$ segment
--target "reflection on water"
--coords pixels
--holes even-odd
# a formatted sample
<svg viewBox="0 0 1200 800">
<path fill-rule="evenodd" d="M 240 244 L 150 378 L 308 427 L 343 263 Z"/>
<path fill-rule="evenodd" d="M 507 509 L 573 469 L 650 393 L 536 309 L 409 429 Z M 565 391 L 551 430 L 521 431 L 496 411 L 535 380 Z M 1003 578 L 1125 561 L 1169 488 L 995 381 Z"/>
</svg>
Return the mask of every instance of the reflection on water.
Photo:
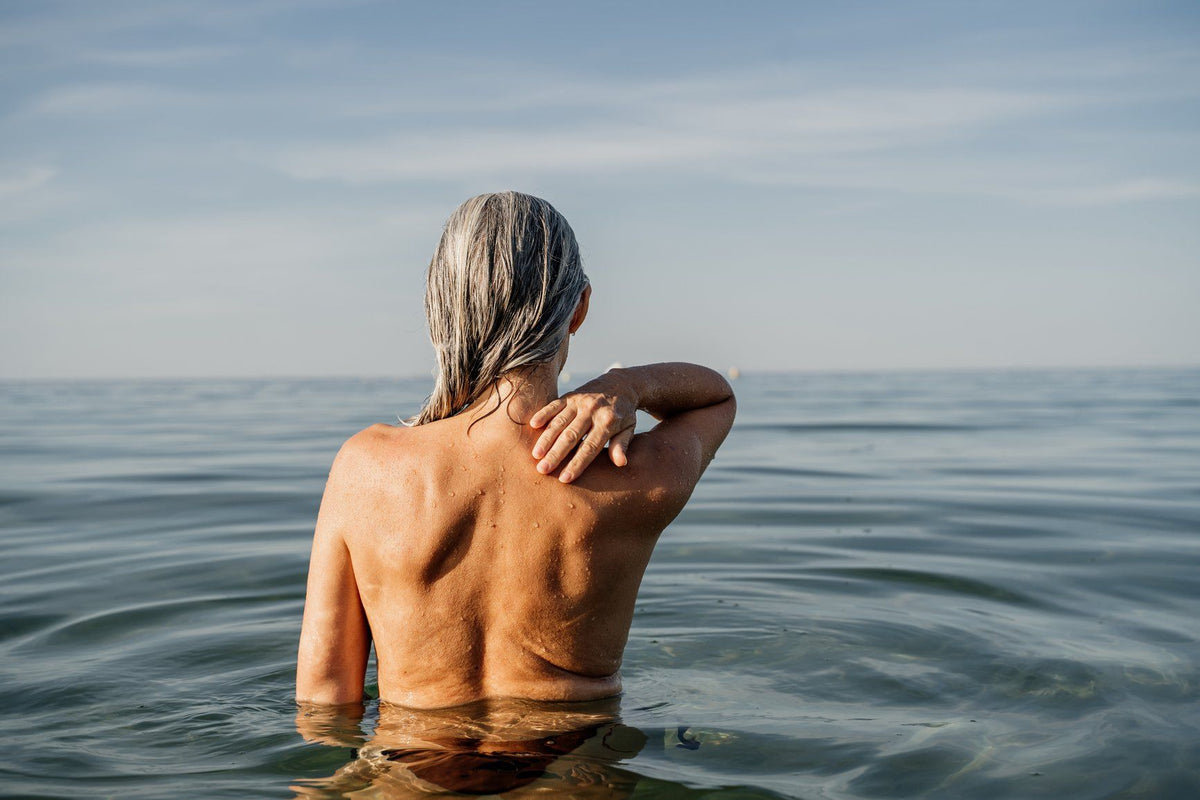
<svg viewBox="0 0 1200 800">
<path fill-rule="evenodd" d="M 354 748 L 352 759 L 327 778 L 302 780 L 292 787 L 300 798 L 338 797 L 371 788 L 370 796 L 383 798 L 426 797 L 442 794 L 497 795 L 518 798 L 526 795 L 618 798 L 630 796 L 638 784 L 638 775 L 618 766 L 639 754 L 648 740 L 644 732 L 621 723 L 617 698 L 585 703 L 542 703 L 518 700 L 484 701 L 448 709 L 420 710 L 380 702 L 378 719 L 369 738 L 361 736 L 362 707 L 302 707 L 296 717 L 297 730 L 310 742 Z"/>
</svg>

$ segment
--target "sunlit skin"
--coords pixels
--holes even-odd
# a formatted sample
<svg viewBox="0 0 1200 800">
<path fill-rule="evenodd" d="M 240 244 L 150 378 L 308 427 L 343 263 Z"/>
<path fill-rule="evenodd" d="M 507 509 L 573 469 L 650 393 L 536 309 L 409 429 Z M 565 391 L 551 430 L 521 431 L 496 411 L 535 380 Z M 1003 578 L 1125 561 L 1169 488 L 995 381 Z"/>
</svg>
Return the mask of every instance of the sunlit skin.
<svg viewBox="0 0 1200 800">
<path fill-rule="evenodd" d="M 452 417 L 413 428 L 374 425 L 345 442 L 331 469 L 314 536 L 297 671 L 297 699 L 304 703 L 339 704 L 360 702 L 369 650 L 375 645 L 380 698 L 409 707 L 438 708 L 501 696 L 545 700 L 589 700 L 619 693 L 622 656 L 642 575 L 660 533 L 681 510 L 732 423 L 736 405 L 728 383 L 716 372 L 690 364 L 663 364 L 611 371 L 559 399 L 557 378 L 567 357 L 567 339 L 553 360 L 505 377 L 478 404 Z M 640 407 L 662 421 L 651 431 L 634 435 L 634 416 Z M 584 323 L 591 289 L 582 295 L 570 324 L 572 334 Z"/>
</svg>

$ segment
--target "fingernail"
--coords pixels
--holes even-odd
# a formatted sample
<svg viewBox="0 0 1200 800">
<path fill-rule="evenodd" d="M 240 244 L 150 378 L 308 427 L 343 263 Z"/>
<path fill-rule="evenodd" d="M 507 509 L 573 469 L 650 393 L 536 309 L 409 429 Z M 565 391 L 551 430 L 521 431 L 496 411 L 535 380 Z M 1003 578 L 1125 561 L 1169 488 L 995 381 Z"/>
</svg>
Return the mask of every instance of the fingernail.
<svg viewBox="0 0 1200 800">
<path fill-rule="evenodd" d="M 545 462 L 540 462 L 537 466 L 537 471 L 540 473 L 545 474 L 549 472 L 550 470 L 549 464 Z"/>
<path fill-rule="evenodd" d="M 559 480 L 563 483 L 568 483 L 572 480 L 574 476 L 569 472 L 564 472 L 560 474 Z"/>
<path fill-rule="evenodd" d="M 535 447 L 532 452 L 533 457 L 538 459 L 542 458 L 545 454 L 545 450 L 541 447 Z"/>
</svg>

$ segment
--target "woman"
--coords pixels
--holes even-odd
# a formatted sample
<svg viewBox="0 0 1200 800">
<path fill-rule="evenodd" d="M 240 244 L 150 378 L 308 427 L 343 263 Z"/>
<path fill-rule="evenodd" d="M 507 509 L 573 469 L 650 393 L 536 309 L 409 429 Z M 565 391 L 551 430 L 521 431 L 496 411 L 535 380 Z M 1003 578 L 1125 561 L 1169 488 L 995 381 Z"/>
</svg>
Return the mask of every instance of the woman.
<svg viewBox="0 0 1200 800">
<path fill-rule="evenodd" d="M 612 696 L 621 690 L 619 670 L 641 579 L 657 537 L 682 508 L 733 422 L 736 405 L 729 385 L 718 373 L 692 364 L 660 364 L 611 371 L 559 398 L 557 388 L 572 336 L 586 319 L 591 292 L 571 226 L 548 202 L 507 191 L 471 198 L 451 215 L 429 268 L 425 307 L 440 369 L 434 392 L 412 427 L 372 426 L 345 442 L 331 469 L 314 536 L 298 661 L 296 697 L 302 703 L 335 704 L 360 702 L 369 650 L 375 644 L 380 699 L 410 707 L 437 708 L 502 697 L 573 701 Z M 661 421 L 652 431 L 634 435 L 635 413 L 640 408 Z"/>
</svg>

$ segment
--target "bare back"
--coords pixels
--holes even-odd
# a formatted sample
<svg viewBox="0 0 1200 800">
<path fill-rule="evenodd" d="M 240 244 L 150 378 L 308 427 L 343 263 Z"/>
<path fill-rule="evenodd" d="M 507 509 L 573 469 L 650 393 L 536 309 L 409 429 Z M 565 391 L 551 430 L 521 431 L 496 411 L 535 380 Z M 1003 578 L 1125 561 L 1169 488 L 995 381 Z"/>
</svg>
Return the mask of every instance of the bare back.
<svg viewBox="0 0 1200 800">
<path fill-rule="evenodd" d="M 612 466 L 594 468 L 580 483 L 566 485 L 532 470 L 529 451 L 533 441 L 520 426 L 508 425 L 508 431 L 477 425 L 468 439 L 461 420 L 453 419 L 413 429 L 374 429 L 370 433 L 380 478 L 369 504 L 371 519 L 356 528 L 348 541 L 360 593 L 375 640 L 381 696 L 412 706 L 447 705 L 496 695 L 545 699 L 590 699 L 614 694 L 620 687 L 618 673 L 639 585 L 656 540 L 669 518 L 661 508 L 651 515 L 646 491 L 633 491 Z M 686 496 L 671 504 L 676 512 Z"/>
<path fill-rule="evenodd" d="M 298 668 L 298 697 L 319 702 L 357 702 L 368 653 L 374 643 L 381 699 L 413 707 L 443 707 L 503 696 L 543 700 L 586 700 L 615 695 L 621 688 L 619 671 L 641 580 L 659 534 L 680 511 L 732 420 L 732 400 L 680 414 L 632 440 L 623 468 L 599 458 L 571 484 L 535 471 L 531 451 L 539 432 L 510 418 L 504 409 L 490 415 L 463 414 L 412 428 L 376 425 L 352 437 L 341 449 L 330 475 L 315 534 Z"/>
<path fill-rule="evenodd" d="M 658 469 L 665 457 L 650 434 L 635 438 L 629 465 L 621 469 L 597 461 L 576 483 L 566 484 L 534 471 L 529 453 L 535 434 L 497 414 L 476 425 L 468 437 L 466 419 L 454 418 L 410 429 L 373 426 L 347 443 L 331 476 L 330 489 L 347 496 L 332 506 L 330 523 L 343 537 L 376 654 L 381 698 L 415 707 L 445 706 L 502 696 L 555 700 L 582 700 L 608 696 L 620 691 L 619 669 L 640 582 L 659 534 L 684 505 L 695 483 L 684 472 L 675 481 Z"/>
</svg>

